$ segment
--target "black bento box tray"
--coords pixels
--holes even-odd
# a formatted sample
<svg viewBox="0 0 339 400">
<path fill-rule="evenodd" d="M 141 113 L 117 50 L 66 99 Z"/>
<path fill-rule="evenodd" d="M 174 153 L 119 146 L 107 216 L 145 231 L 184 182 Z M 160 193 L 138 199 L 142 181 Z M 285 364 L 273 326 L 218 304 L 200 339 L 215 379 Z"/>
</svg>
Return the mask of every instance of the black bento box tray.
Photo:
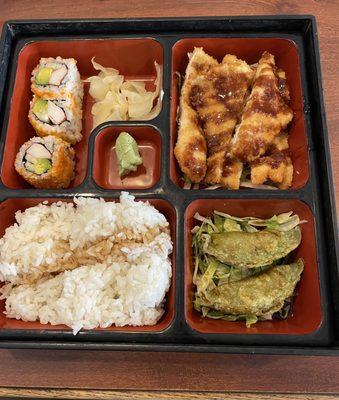
<svg viewBox="0 0 339 400">
<path fill-rule="evenodd" d="M 82 331 L 75 337 L 70 330 L 0 330 L 0 347 L 14 348 L 97 349 L 149 351 L 184 351 L 238 353 L 251 353 L 323 355 L 339 355 L 339 303 L 338 240 L 337 223 L 328 138 L 322 89 L 316 22 L 313 16 L 282 16 L 140 19 L 56 20 L 8 21 L 4 24 L 0 47 L 1 60 L 0 67 L 0 118 L 2 122 L 0 144 L 1 165 L 3 155 L 18 53 L 26 43 L 45 39 L 61 40 L 73 38 L 154 38 L 163 45 L 164 59 L 163 85 L 164 95 L 161 114 L 151 121 L 139 122 L 111 122 L 102 124 L 93 131 L 90 137 L 87 176 L 79 187 L 63 190 L 9 189 L 0 180 L 0 201 L 10 198 L 36 198 L 45 197 L 64 198 L 82 195 L 100 196 L 106 198 L 118 196 L 119 190 L 104 190 L 94 183 L 92 173 L 94 140 L 101 129 L 108 126 L 131 125 L 149 125 L 158 129 L 162 138 L 161 176 L 157 184 L 149 190 L 129 190 L 137 199 L 152 198 L 166 199 L 174 206 L 176 213 L 176 235 L 175 312 L 172 324 L 162 332 L 146 332 Z M 179 40 L 191 37 L 280 37 L 293 40 L 298 46 L 301 72 L 304 114 L 308 141 L 310 177 L 305 186 L 298 190 L 278 191 L 243 190 L 239 191 L 184 191 L 173 184 L 169 176 L 171 75 L 172 45 Z M 300 199 L 309 205 L 315 217 L 320 289 L 323 314 L 323 322 L 320 329 L 309 335 L 285 335 L 203 334 L 191 330 L 185 321 L 184 302 L 184 211 L 191 201 L 199 198 L 252 199 L 268 199 Z"/>
</svg>

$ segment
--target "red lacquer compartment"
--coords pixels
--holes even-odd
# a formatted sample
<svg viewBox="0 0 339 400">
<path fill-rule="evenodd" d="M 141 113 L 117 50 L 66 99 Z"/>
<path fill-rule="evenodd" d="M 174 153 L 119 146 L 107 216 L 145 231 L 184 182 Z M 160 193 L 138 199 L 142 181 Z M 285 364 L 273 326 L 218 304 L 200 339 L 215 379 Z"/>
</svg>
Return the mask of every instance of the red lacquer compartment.
<svg viewBox="0 0 339 400">
<path fill-rule="evenodd" d="M 247 334 L 267 334 L 300 335 L 310 334 L 318 329 L 322 322 L 322 312 L 318 276 L 318 268 L 313 214 L 309 207 L 304 203 L 298 200 L 261 200 L 253 199 L 249 200 L 241 199 L 212 199 L 204 200 L 200 199 L 192 202 L 187 208 L 185 218 L 186 229 L 185 252 L 185 311 L 186 319 L 191 328 L 202 333 Z M 269 218 L 275 214 L 291 211 L 299 216 L 302 221 L 306 219 L 307 223 L 300 225 L 302 232 L 302 241 L 300 245 L 290 256 L 291 261 L 303 258 L 305 265 L 302 276 L 297 288 L 297 294 L 294 300 L 292 314 L 285 320 L 260 321 L 250 328 L 246 328 L 245 322 L 241 321 L 232 322 L 202 318 L 201 314 L 193 308 L 195 286 L 192 281 L 194 263 L 191 245 L 191 228 L 202 223 L 193 218 L 196 211 L 203 216 L 211 216 L 214 209 L 231 215 L 241 217 L 250 216 L 262 218 Z"/>
<path fill-rule="evenodd" d="M 125 126 L 107 127 L 100 132 L 96 138 L 94 152 L 93 177 L 96 183 L 100 186 L 106 189 L 146 189 L 155 185 L 158 181 L 160 177 L 161 151 L 161 137 L 158 131 L 154 128 L 150 126 L 129 126 Z M 117 159 L 115 149 L 116 140 L 121 132 L 127 132 L 136 140 L 142 160 L 142 164 L 138 166 L 137 170 L 123 177 L 119 176 Z"/>
<path fill-rule="evenodd" d="M 188 64 L 188 58 L 187 54 L 193 51 L 195 47 L 202 47 L 207 53 L 215 58 L 220 62 L 226 54 L 233 54 L 249 63 L 250 65 L 258 62 L 263 52 L 268 51 L 274 55 L 277 67 L 282 69 L 286 72 L 287 82 L 289 86 L 291 99 L 290 105 L 295 114 L 289 130 L 289 144 L 294 170 L 293 179 L 291 189 L 297 189 L 303 187 L 307 182 L 309 178 L 309 166 L 307 141 L 303 111 L 303 102 L 298 51 L 295 43 L 290 40 L 279 38 L 190 38 L 178 41 L 173 47 L 172 67 L 171 102 L 171 122 L 170 175 L 173 182 L 178 186 L 183 187 L 184 183 L 182 179 L 183 175 L 175 158 L 173 150 L 177 139 L 177 124 L 176 120 L 177 116 L 180 94 L 178 88 L 178 78 L 176 72 L 184 76 L 186 68 Z"/>
<path fill-rule="evenodd" d="M 15 157 L 21 145 L 32 137 L 37 135 L 28 120 L 29 104 L 33 95 L 30 89 L 30 83 L 31 73 L 42 57 L 50 57 L 75 58 L 82 80 L 99 73 L 92 66 L 91 60 L 94 56 L 96 61 L 106 67 L 114 67 L 127 79 L 146 80 L 146 89 L 155 90 L 154 82 L 156 78 L 155 61 L 159 64 L 163 65 L 163 50 L 161 44 L 155 40 L 147 38 L 145 39 L 111 39 L 55 41 L 38 41 L 27 44 L 21 51 L 19 55 L 15 81 L 11 100 L 8 126 L 1 172 L 1 179 L 6 186 L 13 189 L 32 188 L 16 172 L 14 168 Z M 93 127 L 91 109 L 94 102 L 88 92 L 89 84 L 85 83 L 83 106 L 83 126 L 82 130 L 83 138 L 75 147 L 76 157 L 76 172 L 75 177 L 70 187 L 80 186 L 86 175 L 88 147 L 88 140 Z"/>
<path fill-rule="evenodd" d="M 172 323 L 174 317 L 175 291 L 174 285 L 175 279 L 175 266 L 174 262 L 175 258 L 176 228 L 176 215 L 173 206 L 165 200 L 161 199 L 138 200 L 141 201 L 147 201 L 155 207 L 159 211 L 164 214 L 169 223 L 173 245 L 173 251 L 170 257 L 172 265 L 172 275 L 170 288 L 166 295 L 166 301 L 164 307 L 165 312 L 156 325 L 152 326 L 144 326 L 136 327 L 130 326 L 120 327 L 112 326 L 104 329 L 99 327 L 94 331 L 108 331 L 131 332 L 161 332 L 169 328 Z M 21 199 L 17 198 L 12 198 L 4 201 L 0 204 L 0 238 L 4 235 L 6 228 L 12 225 L 15 221 L 15 212 L 19 210 L 23 211 L 28 208 L 36 205 L 46 200 L 50 203 L 60 201 L 60 199 L 52 198 L 47 198 L 33 199 L 25 198 Z M 0 329 L 13 330 L 13 329 L 28 330 L 57 330 L 55 331 L 67 330 L 72 331 L 69 327 L 62 325 L 41 324 L 38 322 L 28 322 L 7 318 L 3 312 L 5 309 L 5 300 L 0 300 Z M 119 201 L 116 199 L 105 199 L 105 201 Z M 69 199 L 62 199 L 62 201 L 69 202 L 73 201 Z M 80 332 L 85 332 L 89 330 L 83 330 Z"/>
</svg>

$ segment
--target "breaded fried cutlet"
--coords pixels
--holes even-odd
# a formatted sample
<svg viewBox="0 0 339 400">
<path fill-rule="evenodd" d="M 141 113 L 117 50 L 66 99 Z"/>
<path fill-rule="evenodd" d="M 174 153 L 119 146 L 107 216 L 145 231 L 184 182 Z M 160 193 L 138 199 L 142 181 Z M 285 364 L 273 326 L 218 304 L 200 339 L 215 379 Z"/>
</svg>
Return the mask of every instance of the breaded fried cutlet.
<svg viewBox="0 0 339 400">
<path fill-rule="evenodd" d="M 232 141 L 232 148 L 233 154 L 243 162 L 251 162 L 263 155 L 279 134 L 286 128 L 293 118 L 293 113 L 291 109 L 288 105 L 289 95 L 285 74 L 282 70 L 278 70 L 275 65 L 274 56 L 267 52 L 264 52 L 260 60 L 256 71 L 252 90 L 243 112 L 240 123 L 236 130 L 235 135 Z"/>
<path fill-rule="evenodd" d="M 195 48 L 186 71 L 186 76 L 182 91 L 180 103 L 181 113 L 178 137 L 175 153 L 182 170 L 193 182 L 197 182 L 191 171 L 185 172 L 183 168 L 197 158 L 198 152 L 194 154 L 187 150 L 188 137 L 198 137 L 198 133 L 203 132 L 206 141 L 207 151 L 207 166 L 206 175 L 203 180 L 207 184 L 221 184 L 226 187 L 238 188 L 242 167 L 242 163 L 227 154 L 232 136 L 237 122 L 245 102 L 245 97 L 248 92 L 254 73 L 250 66 L 245 62 L 232 55 L 226 55 L 220 64 L 213 58 L 208 55 L 200 48 Z M 190 116 L 190 124 L 187 123 L 187 116 Z M 197 114 L 195 119 L 191 109 Z M 237 174 L 231 177 L 232 172 Z M 200 162 L 203 159 L 199 157 Z"/>
<path fill-rule="evenodd" d="M 244 106 L 246 93 L 247 93 L 253 78 L 254 73 L 247 63 L 232 55 L 226 55 L 221 63 L 213 69 L 211 74 L 205 78 L 210 81 L 210 87 L 208 91 L 203 91 L 199 101 L 196 105 L 197 112 L 202 123 L 205 136 L 207 143 L 208 156 L 207 161 L 207 170 L 204 182 L 210 184 L 220 183 L 225 187 L 229 187 L 230 181 L 230 164 L 232 157 L 227 155 L 229 148 L 229 144 L 232 138 L 237 121 Z M 238 171 L 242 164 L 237 161 L 233 160 L 234 166 Z M 230 188 L 236 188 L 240 186 L 236 179 Z"/>
<path fill-rule="evenodd" d="M 178 135 L 174 151 L 177 160 L 182 171 L 192 182 L 197 183 L 201 182 L 204 178 L 206 174 L 207 162 L 207 149 L 206 142 L 199 119 L 197 112 L 192 106 L 191 102 L 192 92 L 194 93 L 194 86 L 198 84 L 203 86 L 204 82 L 204 76 L 214 67 L 219 64 L 214 58 L 208 55 L 200 48 L 194 50 L 186 70 L 185 80 L 181 89 L 180 104 L 180 113 Z"/>
<path fill-rule="evenodd" d="M 251 182 L 254 184 L 262 184 L 269 180 L 275 183 L 281 189 L 286 189 L 290 187 L 292 183 L 293 175 L 293 165 L 290 157 L 285 153 L 275 148 L 276 149 L 269 150 L 266 155 L 259 158 L 254 161 L 250 164 L 251 172 Z"/>
</svg>

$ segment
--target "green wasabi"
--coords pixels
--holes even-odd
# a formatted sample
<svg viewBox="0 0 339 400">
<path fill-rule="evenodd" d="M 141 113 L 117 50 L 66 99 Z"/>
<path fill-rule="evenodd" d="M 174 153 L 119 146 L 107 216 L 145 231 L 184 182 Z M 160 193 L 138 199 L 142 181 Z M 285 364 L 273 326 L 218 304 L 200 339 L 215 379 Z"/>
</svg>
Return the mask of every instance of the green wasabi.
<svg viewBox="0 0 339 400">
<path fill-rule="evenodd" d="M 118 162 L 118 166 L 119 172 L 120 177 L 128 175 L 131 171 L 136 171 L 138 166 L 142 164 L 142 158 L 139 153 L 138 145 L 134 138 L 127 132 L 121 132 L 116 141 L 115 149 Z"/>
</svg>

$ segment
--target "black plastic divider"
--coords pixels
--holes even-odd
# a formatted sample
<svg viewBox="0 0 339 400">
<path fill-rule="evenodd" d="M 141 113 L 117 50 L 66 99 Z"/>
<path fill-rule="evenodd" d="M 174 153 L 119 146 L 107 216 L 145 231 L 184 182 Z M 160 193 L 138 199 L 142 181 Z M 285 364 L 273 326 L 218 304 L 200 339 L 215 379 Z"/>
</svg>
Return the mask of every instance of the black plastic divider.
<svg viewBox="0 0 339 400">
<path fill-rule="evenodd" d="M 75 342 L 37 341 L 11 341 L 1 341 L 0 348 L 15 349 L 29 349 L 82 350 L 84 349 L 89 350 L 126 351 L 139 351 L 144 352 L 148 351 L 157 352 L 185 352 L 231 354 L 244 354 L 281 355 L 297 355 L 328 356 L 336 356 L 339 352 L 339 347 L 303 347 L 297 346 L 293 347 L 283 346 L 258 346 L 236 345 L 192 344 L 188 343 L 184 344 L 162 343 L 163 344 L 153 343 L 151 349 L 149 344 L 133 343 L 133 348 L 131 348 L 131 344 L 122 342 L 118 343 L 108 342 L 97 343 L 93 342 Z"/>
<path fill-rule="evenodd" d="M 176 213 L 175 296 L 174 321 L 168 328 L 161 332 L 108 331 L 82 331 L 75 337 L 71 331 L 43 330 L 0 330 L 0 347 L 25 348 L 74 348 L 131 350 L 223 352 L 228 353 L 293 354 L 339 354 L 339 349 L 333 345 L 333 340 L 338 339 L 332 325 L 335 306 L 339 307 L 338 286 L 329 290 L 328 279 L 329 271 L 333 280 L 338 279 L 337 265 L 338 261 L 336 219 L 326 126 L 321 88 L 319 59 L 314 18 L 305 16 L 258 17 L 167 19 L 131 20 L 21 21 L 4 24 L 4 33 L 0 45 L 6 60 L 0 67 L 0 77 L 9 82 L 4 91 L 0 88 L 2 104 L 0 115 L 4 115 L 0 144 L 1 165 L 9 113 L 10 103 L 15 77 L 17 58 L 21 48 L 30 41 L 53 39 L 60 40 L 75 38 L 120 38 L 153 37 L 162 44 L 164 52 L 163 85 L 164 96 L 161 113 L 151 121 L 128 121 L 104 123 L 94 129 L 90 136 L 86 177 L 81 185 L 75 188 L 61 190 L 9 189 L 0 182 L 0 201 L 9 198 L 42 198 L 46 197 L 69 198 L 76 196 L 91 196 L 107 198 L 118 198 L 120 190 L 103 189 L 93 181 L 93 162 L 95 139 L 102 129 L 111 126 L 152 126 L 158 129 L 162 138 L 161 176 L 155 186 L 145 190 L 127 190 L 138 199 L 157 198 L 166 200 L 173 205 Z M 301 70 L 302 87 L 304 98 L 304 113 L 309 152 L 310 177 L 305 186 L 297 190 L 273 190 L 265 191 L 246 189 L 237 191 L 225 190 L 208 191 L 204 190 L 186 190 L 178 188 L 170 179 L 171 83 L 172 47 L 179 39 L 191 37 L 226 37 L 284 37 L 294 40 L 298 45 Z M 217 198 L 234 199 L 297 199 L 306 203 L 314 213 L 317 245 L 319 278 L 323 316 L 322 328 L 310 335 L 270 335 L 202 334 L 194 331 L 188 326 L 185 316 L 185 289 L 184 285 L 185 255 L 185 210 L 192 201 L 200 198 L 209 199 Z M 329 241 L 335 244 L 328 246 Z"/>
<path fill-rule="evenodd" d="M 316 149 L 312 152 L 313 160 L 313 165 L 317 172 L 314 197 L 316 207 L 315 211 L 323 230 L 320 235 L 323 241 L 323 252 L 325 257 L 327 257 L 327 265 L 331 268 L 326 268 L 326 275 L 330 278 L 332 299 L 329 307 L 331 311 L 334 324 L 335 343 L 339 345 L 339 264 L 338 257 L 339 251 L 338 228 L 338 222 L 336 210 L 335 197 L 331 167 L 331 160 L 323 94 L 319 48 L 317 30 L 315 19 L 313 18 L 311 22 L 311 28 L 307 32 L 304 39 L 304 47 L 307 59 L 313 58 L 314 62 L 309 64 L 309 68 L 305 70 L 312 78 L 312 84 L 308 86 L 309 92 L 310 105 L 309 110 L 317 110 L 317 113 L 309 112 L 312 122 L 312 126 Z"/>
</svg>

